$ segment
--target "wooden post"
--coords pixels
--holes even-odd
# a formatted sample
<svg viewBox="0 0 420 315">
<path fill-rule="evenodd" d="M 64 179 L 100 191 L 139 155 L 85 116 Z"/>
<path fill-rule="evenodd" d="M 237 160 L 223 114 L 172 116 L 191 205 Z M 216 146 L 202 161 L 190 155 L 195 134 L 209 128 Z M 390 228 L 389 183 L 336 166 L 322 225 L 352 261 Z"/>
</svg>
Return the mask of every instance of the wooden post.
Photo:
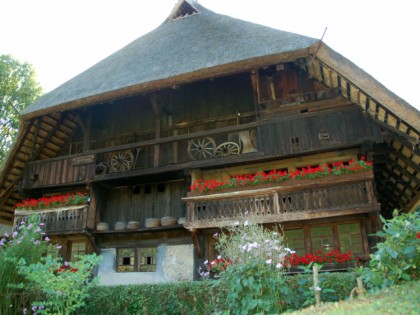
<svg viewBox="0 0 420 315">
<path fill-rule="evenodd" d="M 161 118 L 161 114 L 162 110 L 161 109 L 161 105 L 158 101 L 156 94 L 153 94 L 150 98 L 155 116 L 155 140 L 156 140 L 160 139 L 161 135 L 161 123 L 162 125 Z M 154 163 L 153 161 L 154 167 L 155 167 L 159 166 L 160 152 L 160 144 L 155 144 L 154 147 Z"/>
<path fill-rule="evenodd" d="M 314 283 L 313 286 L 315 298 L 316 304 L 316 306 L 319 306 L 321 301 L 321 291 L 318 286 L 319 284 L 319 272 L 318 267 L 319 266 L 315 265 L 313 267 L 313 279 Z"/>
</svg>

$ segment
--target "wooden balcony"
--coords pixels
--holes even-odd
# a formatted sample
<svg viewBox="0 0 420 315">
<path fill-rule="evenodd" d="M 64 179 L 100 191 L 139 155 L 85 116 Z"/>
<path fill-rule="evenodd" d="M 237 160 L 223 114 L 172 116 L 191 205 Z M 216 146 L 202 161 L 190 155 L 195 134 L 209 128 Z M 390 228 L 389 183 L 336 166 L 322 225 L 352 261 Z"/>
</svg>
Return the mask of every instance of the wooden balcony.
<svg viewBox="0 0 420 315">
<path fill-rule="evenodd" d="M 91 179 L 94 177 L 95 167 L 95 155 L 79 155 L 69 156 L 27 163 L 24 168 L 23 183 L 24 188 L 28 189 L 78 184 L 85 183 L 87 179 Z"/>
<path fill-rule="evenodd" d="M 258 223 L 277 223 L 310 219 L 322 218 L 378 211 L 380 207 L 375 198 L 372 182 L 374 176 L 370 171 L 355 174 L 336 176 L 331 176 L 313 179 L 287 180 L 280 183 L 272 183 L 260 186 L 251 186 L 205 194 L 191 193 L 184 200 L 187 204 L 187 214 L 188 222 L 183 226 L 189 229 L 195 229 L 228 226 L 237 221 L 244 221 L 248 216 Z"/>
<path fill-rule="evenodd" d="M 70 234 L 81 233 L 86 230 L 88 205 L 79 205 L 70 207 L 41 210 L 16 210 L 15 212 L 14 227 L 17 228 L 22 221 L 27 221 L 31 215 L 37 215 L 40 219 L 40 223 L 45 223 L 45 231 L 48 235 L 61 234 Z"/>
</svg>

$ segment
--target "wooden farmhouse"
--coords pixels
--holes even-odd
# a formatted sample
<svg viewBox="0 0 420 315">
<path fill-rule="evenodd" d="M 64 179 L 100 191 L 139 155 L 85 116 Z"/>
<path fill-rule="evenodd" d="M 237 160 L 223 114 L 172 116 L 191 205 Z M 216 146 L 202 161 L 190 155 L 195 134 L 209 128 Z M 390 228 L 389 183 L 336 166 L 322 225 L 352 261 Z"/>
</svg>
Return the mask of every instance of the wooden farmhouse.
<svg viewBox="0 0 420 315">
<path fill-rule="evenodd" d="M 361 69 L 319 40 L 255 24 L 212 12 L 194 1 L 181 0 L 159 27 L 131 43 L 39 99 L 21 113 L 19 134 L 2 168 L 0 176 L 0 221 L 11 226 L 35 213 L 45 222 L 48 235 L 62 244 L 63 255 L 70 260 L 74 255 L 96 251 L 104 256 L 98 272 L 102 284 L 145 283 L 196 279 L 199 264 L 214 257 L 214 232 L 249 216 L 263 225 L 282 224 L 287 244 L 300 253 L 332 250 L 351 251 L 361 259 L 368 259 L 376 240 L 370 235 L 380 227 L 378 213 L 388 218 L 394 209 L 413 212 L 420 199 L 420 113 Z M 90 195 L 90 203 L 45 209 L 16 209 L 16 204 L 26 199 L 64 195 L 78 192 Z M 221 189 L 222 184 L 235 178 L 248 179 L 257 173 L 260 184 Z M 303 175 L 320 166 L 327 169 L 342 164 L 343 173 L 319 177 Z M 372 163 L 373 169 L 345 173 L 362 159 Z M 269 174 L 288 178 L 282 181 L 269 180 Z M 192 186 L 205 188 L 203 192 L 191 191 Z"/>
</svg>

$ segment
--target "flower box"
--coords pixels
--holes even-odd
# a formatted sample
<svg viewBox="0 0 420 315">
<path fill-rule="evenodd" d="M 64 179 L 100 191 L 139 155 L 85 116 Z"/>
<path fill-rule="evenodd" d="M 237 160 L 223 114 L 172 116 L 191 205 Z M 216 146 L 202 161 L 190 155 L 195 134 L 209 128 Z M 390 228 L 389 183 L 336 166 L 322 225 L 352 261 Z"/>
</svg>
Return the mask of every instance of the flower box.
<svg viewBox="0 0 420 315">
<path fill-rule="evenodd" d="M 276 187 L 304 186 L 309 181 L 310 183 L 339 182 L 342 176 L 352 175 L 367 172 L 372 174 L 372 162 L 367 162 L 363 156 L 360 161 L 337 162 L 330 164 L 320 165 L 316 167 L 309 166 L 300 170 L 290 172 L 273 170 L 269 172 L 258 172 L 254 174 L 237 175 L 225 180 L 221 180 L 213 179 L 204 181 L 200 179 L 192 183 L 188 197 L 209 194 L 215 194 L 236 191 L 260 189 Z"/>
</svg>

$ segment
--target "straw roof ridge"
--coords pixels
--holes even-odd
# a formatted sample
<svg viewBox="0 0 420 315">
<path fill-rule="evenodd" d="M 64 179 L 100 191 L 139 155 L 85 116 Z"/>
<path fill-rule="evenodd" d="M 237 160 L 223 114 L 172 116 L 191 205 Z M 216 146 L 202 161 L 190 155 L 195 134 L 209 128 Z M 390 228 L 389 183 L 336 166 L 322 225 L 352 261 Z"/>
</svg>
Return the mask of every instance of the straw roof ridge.
<svg viewBox="0 0 420 315">
<path fill-rule="evenodd" d="M 197 71 L 231 63 L 308 48 L 317 41 L 317 39 L 279 30 L 212 12 L 195 2 L 194 7 L 200 13 L 173 20 L 167 19 L 157 28 L 129 44 L 39 99 L 22 112 L 22 116 L 42 110 L 50 110 L 58 105 L 76 101 L 88 97 L 126 88 L 132 86 L 183 75 Z"/>
</svg>

